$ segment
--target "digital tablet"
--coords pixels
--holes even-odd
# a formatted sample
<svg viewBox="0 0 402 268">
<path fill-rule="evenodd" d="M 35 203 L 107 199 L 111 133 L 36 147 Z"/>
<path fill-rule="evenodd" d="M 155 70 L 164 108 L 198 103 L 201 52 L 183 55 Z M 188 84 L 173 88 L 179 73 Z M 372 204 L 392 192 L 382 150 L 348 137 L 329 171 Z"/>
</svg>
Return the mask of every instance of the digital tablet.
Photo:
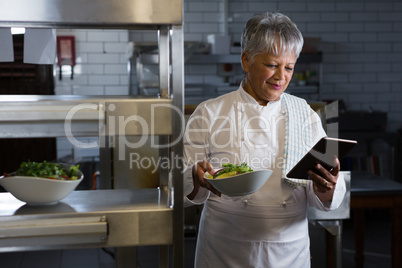
<svg viewBox="0 0 402 268">
<path fill-rule="evenodd" d="M 343 158 L 358 142 L 354 140 L 338 139 L 339 138 L 324 137 L 318 141 L 300 161 L 288 172 L 287 177 L 290 178 L 308 179 L 308 170 L 315 170 L 314 166 L 319 163 L 328 170 L 331 170 L 334 166 L 334 156 L 337 156 L 339 160 Z M 319 172 L 316 173 L 320 174 Z"/>
</svg>

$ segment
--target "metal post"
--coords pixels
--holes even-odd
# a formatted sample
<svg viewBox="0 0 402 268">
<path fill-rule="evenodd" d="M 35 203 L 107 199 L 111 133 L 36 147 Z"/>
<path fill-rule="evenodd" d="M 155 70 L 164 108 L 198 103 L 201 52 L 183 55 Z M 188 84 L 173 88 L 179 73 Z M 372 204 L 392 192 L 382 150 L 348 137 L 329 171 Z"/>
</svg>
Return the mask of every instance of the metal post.
<svg viewBox="0 0 402 268">
<path fill-rule="evenodd" d="M 169 65 L 170 54 L 169 41 L 169 28 L 166 26 L 164 26 L 159 28 L 159 41 L 158 39 L 159 47 L 159 90 L 161 98 L 168 98 L 170 94 L 170 81 L 169 76 L 170 78 Z"/>
<path fill-rule="evenodd" d="M 329 232 L 329 234 L 333 236 L 332 239 L 334 244 L 333 245 L 334 266 L 333 267 L 337 268 L 341 268 L 342 266 L 342 221 L 340 220 L 325 220 L 321 221 L 316 221 L 325 229 Z"/>
<path fill-rule="evenodd" d="M 173 267 L 178 268 L 184 267 L 184 219 L 183 196 L 183 145 L 182 134 L 184 130 L 184 56 L 183 33 L 181 25 L 175 25 L 172 29 L 172 77 L 173 93 L 174 97 L 173 102 L 174 108 L 182 114 L 172 114 L 173 124 L 172 147 L 172 175 L 174 191 L 173 203 L 174 207 L 173 224 Z"/>
<path fill-rule="evenodd" d="M 335 267 L 340 268 L 342 267 L 342 221 L 340 220 L 338 220 L 339 231 L 334 237 L 334 249 L 335 263 Z"/>
</svg>

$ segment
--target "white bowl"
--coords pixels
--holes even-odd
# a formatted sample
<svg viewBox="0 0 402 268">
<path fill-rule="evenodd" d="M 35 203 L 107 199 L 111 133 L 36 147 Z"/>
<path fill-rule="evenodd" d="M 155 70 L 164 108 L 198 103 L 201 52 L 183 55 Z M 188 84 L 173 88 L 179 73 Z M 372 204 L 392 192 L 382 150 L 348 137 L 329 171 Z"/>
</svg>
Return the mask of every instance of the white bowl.
<svg viewBox="0 0 402 268">
<path fill-rule="evenodd" d="M 247 172 L 242 174 L 224 178 L 220 179 L 211 179 L 206 177 L 210 174 L 205 173 L 205 179 L 216 189 L 223 194 L 230 196 L 242 196 L 254 193 L 262 187 L 266 182 L 272 174 L 273 171 L 269 169 L 265 169 L 261 170 L 256 170 L 251 172 Z"/>
<path fill-rule="evenodd" d="M 78 170 L 78 171 L 75 175 L 80 178 L 76 180 L 57 180 L 44 178 L 24 176 L 18 176 L 0 177 L 0 185 L 3 187 L 15 197 L 19 200 L 31 205 L 36 205 L 56 203 L 70 194 L 79 184 L 83 180 L 83 176 L 82 172 Z M 63 167 L 68 168 L 69 165 L 62 164 Z"/>
</svg>

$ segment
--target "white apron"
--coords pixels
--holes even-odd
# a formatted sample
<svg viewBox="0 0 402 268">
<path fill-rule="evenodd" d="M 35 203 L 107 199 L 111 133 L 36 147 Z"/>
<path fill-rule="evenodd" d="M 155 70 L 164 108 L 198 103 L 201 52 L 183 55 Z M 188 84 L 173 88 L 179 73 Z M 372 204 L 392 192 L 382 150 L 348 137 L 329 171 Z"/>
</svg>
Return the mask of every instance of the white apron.
<svg viewBox="0 0 402 268">
<path fill-rule="evenodd" d="M 338 207 L 344 196 L 343 179 L 339 178 L 332 203 L 325 207 L 314 193 L 311 182 L 305 187 L 292 188 L 285 184 L 281 178 L 285 137 L 285 117 L 282 100 L 270 103 L 266 106 L 261 106 L 240 87 L 237 91 L 200 104 L 188 124 L 184 140 L 186 161 L 189 167 L 194 163 L 206 159 L 216 168 L 227 162 L 239 164 L 246 161 L 253 169 L 269 168 L 274 171 L 265 185 L 258 191 L 250 195 L 239 197 L 217 196 L 202 188 L 192 202 L 185 197 L 185 205 L 205 203 L 200 222 L 196 253 L 195 268 L 217 267 L 310 267 L 308 224 L 306 213 L 308 203 L 320 209 L 327 210 Z M 312 144 L 325 135 L 317 114 L 311 113 L 312 124 L 311 139 Z M 191 167 L 185 171 L 185 196 L 192 191 Z"/>
</svg>

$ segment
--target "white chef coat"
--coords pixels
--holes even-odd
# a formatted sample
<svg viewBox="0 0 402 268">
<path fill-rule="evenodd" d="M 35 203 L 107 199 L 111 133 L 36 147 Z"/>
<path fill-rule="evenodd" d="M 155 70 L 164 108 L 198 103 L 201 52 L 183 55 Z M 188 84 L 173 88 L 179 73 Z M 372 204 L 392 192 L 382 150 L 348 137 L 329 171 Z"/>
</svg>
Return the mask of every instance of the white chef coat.
<svg viewBox="0 0 402 268">
<path fill-rule="evenodd" d="M 238 90 L 200 104 L 189 120 L 184 139 L 186 168 L 185 172 L 184 193 L 186 197 L 193 189 L 191 167 L 194 163 L 206 159 L 217 169 L 224 163 L 239 163 L 246 162 L 254 169 L 267 168 L 272 169 L 273 173 L 264 186 L 255 193 L 242 197 L 217 196 L 202 187 L 192 201 L 185 197 L 185 206 L 204 203 L 204 208 L 201 216 L 196 250 L 195 267 L 199 268 L 216 267 L 244 268 L 249 267 L 310 267 L 308 224 L 306 214 L 307 204 L 322 210 L 331 210 L 337 208 L 343 199 L 346 189 L 343 177 L 339 176 L 332 201 L 324 205 L 314 193 L 311 180 L 306 187 L 291 188 L 281 180 L 281 176 L 285 138 L 285 113 L 281 98 L 277 101 L 269 102 L 266 106 L 262 106 L 240 86 Z M 312 145 L 325 135 L 318 115 L 312 111 L 311 116 L 312 135 L 311 139 Z"/>
</svg>

